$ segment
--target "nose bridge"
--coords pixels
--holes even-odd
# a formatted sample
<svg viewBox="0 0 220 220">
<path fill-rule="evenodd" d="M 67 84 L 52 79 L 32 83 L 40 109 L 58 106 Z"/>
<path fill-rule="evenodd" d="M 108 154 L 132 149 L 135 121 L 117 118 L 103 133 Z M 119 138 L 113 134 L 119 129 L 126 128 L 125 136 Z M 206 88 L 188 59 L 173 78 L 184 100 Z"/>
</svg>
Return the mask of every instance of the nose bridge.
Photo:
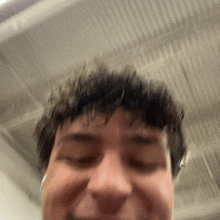
<svg viewBox="0 0 220 220">
<path fill-rule="evenodd" d="M 117 172 L 115 171 L 121 172 L 123 168 L 122 167 L 121 159 L 119 153 L 114 151 L 114 149 L 110 149 L 106 154 L 103 159 L 102 163 L 100 167 L 105 170 L 111 174 L 111 172 Z"/>
<path fill-rule="evenodd" d="M 112 151 L 108 151 L 110 152 L 106 153 L 102 160 L 97 167 L 92 175 L 87 187 L 89 192 L 91 193 L 94 198 L 101 202 L 101 206 L 109 207 L 107 209 L 113 208 L 113 207 L 117 209 L 126 199 L 131 193 L 132 189 L 129 179 L 124 168 L 123 169 L 123 164 L 119 154 Z"/>
<path fill-rule="evenodd" d="M 98 166 L 94 175 L 91 179 L 91 181 L 95 181 L 97 186 L 99 186 L 100 189 L 103 188 L 103 190 L 111 190 L 112 187 L 115 190 L 121 190 L 127 185 L 128 181 L 128 177 L 126 176 L 126 172 L 124 168 L 123 169 L 123 164 L 119 154 L 115 152 L 114 153 L 114 150 L 107 152 Z"/>
</svg>

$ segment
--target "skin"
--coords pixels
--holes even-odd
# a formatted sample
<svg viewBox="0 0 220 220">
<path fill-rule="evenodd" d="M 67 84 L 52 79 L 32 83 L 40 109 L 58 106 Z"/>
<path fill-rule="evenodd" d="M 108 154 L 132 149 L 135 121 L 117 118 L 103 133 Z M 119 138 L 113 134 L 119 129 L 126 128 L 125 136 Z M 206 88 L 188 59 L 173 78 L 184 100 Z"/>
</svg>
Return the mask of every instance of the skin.
<svg viewBox="0 0 220 220">
<path fill-rule="evenodd" d="M 49 163 L 46 171 L 47 177 L 44 184 L 43 215 L 43 220 L 69 220 L 73 219 L 88 220 L 126 220 L 172 220 L 173 194 L 173 184 L 171 172 L 169 152 L 167 145 L 167 137 L 164 131 L 154 127 L 147 126 L 138 120 L 130 124 L 131 113 L 122 109 L 117 109 L 106 124 L 103 123 L 105 117 L 99 114 L 95 119 L 91 119 L 88 126 L 88 117 L 84 115 L 77 118 L 75 121 L 66 123 L 58 129 L 56 136 Z"/>
</svg>

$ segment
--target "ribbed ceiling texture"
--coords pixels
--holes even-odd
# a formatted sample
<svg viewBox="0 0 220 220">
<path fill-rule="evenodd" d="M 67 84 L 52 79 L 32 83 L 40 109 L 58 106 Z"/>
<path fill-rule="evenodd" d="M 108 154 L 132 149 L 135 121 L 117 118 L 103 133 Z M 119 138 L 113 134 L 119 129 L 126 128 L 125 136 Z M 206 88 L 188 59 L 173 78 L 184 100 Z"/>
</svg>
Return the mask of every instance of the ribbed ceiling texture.
<svg viewBox="0 0 220 220">
<path fill-rule="evenodd" d="M 43 1 L 35 4 L 26 10 L 19 13 L 15 21 L 12 17 L 0 23 L 0 27 L 6 24 L 18 27 L 19 34 L 1 42 L 0 47 L 0 119 L 2 135 L 25 157 L 33 167 L 38 168 L 35 142 L 32 135 L 36 121 L 42 111 L 44 98 L 56 83 L 72 73 L 73 67 L 79 67 L 84 60 L 91 59 L 95 56 L 101 59 L 112 68 L 120 68 L 126 65 L 133 65 L 136 69 L 147 77 L 164 81 L 178 102 L 182 104 L 186 111 L 184 130 L 190 153 L 189 161 L 176 182 L 175 193 L 174 220 L 220 220 L 220 61 L 220 0 L 121 0 L 94 0 L 92 1 L 80 1 L 59 12 L 30 28 L 24 29 L 25 21 L 32 18 L 27 16 L 27 11 L 35 10 Z M 35 192 L 30 192 L 35 201 L 40 203 L 39 190 Z"/>
</svg>

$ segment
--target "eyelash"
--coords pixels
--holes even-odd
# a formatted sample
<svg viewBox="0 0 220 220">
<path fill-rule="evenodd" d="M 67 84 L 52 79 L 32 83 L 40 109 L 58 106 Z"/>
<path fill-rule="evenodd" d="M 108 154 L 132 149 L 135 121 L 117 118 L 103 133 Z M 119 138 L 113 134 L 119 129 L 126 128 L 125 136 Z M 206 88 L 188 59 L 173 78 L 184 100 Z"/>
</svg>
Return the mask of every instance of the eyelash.
<svg viewBox="0 0 220 220">
<path fill-rule="evenodd" d="M 152 172 L 157 169 L 159 165 L 155 163 L 144 163 L 134 159 L 130 159 L 129 161 L 129 165 L 135 169 L 140 171 L 147 172 L 145 171 L 149 172 Z"/>
<path fill-rule="evenodd" d="M 91 157 L 73 158 L 69 157 L 65 157 L 65 159 L 67 159 L 67 161 L 80 168 L 88 168 L 94 165 L 97 161 L 97 157 L 95 156 L 89 156 Z M 144 163 L 134 159 L 130 159 L 129 161 L 128 159 L 128 164 L 134 169 L 143 172 L 152 172 L 157 169 L 159 165 L 155 163 Z"/>
<path fill-rule="evenodd" d="M 90 157 L 74 158 L 69 157 L 65 157 L 66 160 L 67 158 L 68 162 L 72 163 L 78 167 L 84 168 L 89 167 L 94 164 L 95 164 L 97 157 L 95 156 L 90 156 Z"/>
</svg>

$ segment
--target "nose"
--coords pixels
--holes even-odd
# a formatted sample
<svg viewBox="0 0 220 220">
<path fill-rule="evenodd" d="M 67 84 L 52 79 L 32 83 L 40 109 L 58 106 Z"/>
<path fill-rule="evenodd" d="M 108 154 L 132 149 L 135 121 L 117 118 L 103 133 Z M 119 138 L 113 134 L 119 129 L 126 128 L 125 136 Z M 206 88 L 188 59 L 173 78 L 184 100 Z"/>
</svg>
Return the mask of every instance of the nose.
<svg viewBox="0 0 220 220">
<path fill-rule="evenodd" d="M 130 195 L 132 191 L 132 186 L 127 175 L 125 169 L 124 171 L 123 165 L 119 156 L 119 155 L 113 153 L 109 153 L 104 156 L 102 160 L 98 165 L 93 173 L 87 186 L 88 191 L 96 201 L 101 212 L 105 214 L 114 214 L 118 212 L 124 203 Z"/>
</svg>

